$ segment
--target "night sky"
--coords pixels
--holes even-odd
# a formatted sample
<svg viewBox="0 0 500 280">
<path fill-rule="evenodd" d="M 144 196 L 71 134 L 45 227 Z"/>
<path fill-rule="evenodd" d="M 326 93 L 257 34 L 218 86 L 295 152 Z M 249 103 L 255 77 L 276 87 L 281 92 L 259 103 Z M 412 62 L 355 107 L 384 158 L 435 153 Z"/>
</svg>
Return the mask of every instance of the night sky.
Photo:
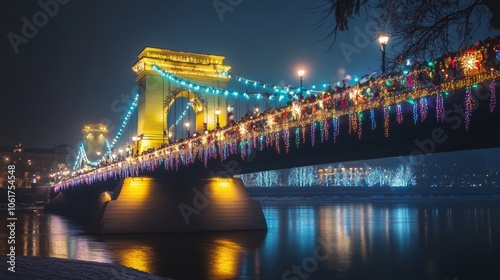
<svg viewBox="0 0 500 280">
<path fill-rule="evenodd" d="M 325 26 L 316 31 L 312 26 L 320 17 L 309 9 L 323 4 L 325 0 L 265 0 L 219 1 L 223 3 L 241 3 L 221 15 L 217 13 L 212 0 L 169 1 L 165 0 L 123 1 L 114 0 L 102 1 L 60 0 L 59 9 L 27 42 L 19 44 L 17 54 L 7 36 L 11 32 L 22 36 L 23 16 L 33 23 L 33 15 L 42 10 L 37 1 L 3 0 L 0 12 L 0 146 L 11 146 L 21 143 L 26 147 L 52 147 L 59 144 L 77 145 L 81 140 L 81 128 L 86 123 L 95 123 L 107 118 L 116 123 L 121 122 L 121 115 L 111 110 L 116 99 L 121 102 L 121 95 L 129 95 L 136 89 L 135 74 L 130 68 L 137 61 L 137 54 L 146 46 L 191 52 L 215 54 L 226 56 L 225 64 L 232 66 L 232 71 L 246 77 L 270 83 L 297 86 L 299 82 L 296 71 L 300 68 L 307 70 L 303 85 L 327 82 L 338 82 L 345 74 L 360 76 L 380 69 L 380 51 L 374 34 L 369 34 L 373 40 L 360 48 L 361 52 L 346 59 L 339 46 L 341 42 L 354 45 L 355 27 L 365 31 L 366 23 L 363 19 L 353 22 L 350 33 L 343 33 L 337 39 L 337 43 L 331 51 L 325 53 L 331 40 L 314 44 L 325 36 L 329 30 Z M 478 39 L 499 34 L 485 28 L 478 31 Z"/>
</svg>

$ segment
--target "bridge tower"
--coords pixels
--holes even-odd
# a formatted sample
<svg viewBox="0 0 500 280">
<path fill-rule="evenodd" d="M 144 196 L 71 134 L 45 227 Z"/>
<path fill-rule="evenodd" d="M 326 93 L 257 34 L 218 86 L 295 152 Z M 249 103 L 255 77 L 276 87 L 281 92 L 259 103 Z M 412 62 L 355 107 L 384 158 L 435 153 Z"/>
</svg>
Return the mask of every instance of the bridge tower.
<svg viewBox="0 0 500 280">
<path fill-rule="evenodd" d="M 85 151 L 90 160 L 96 159 L 100 158 L 100 155 L 104 154 L 106 150 L 106 140 L 108 136 L 108 130 L 106 125 L 101 123 L 91 124 L 84 125 L 82 130 L 83 138 L 83 142 Z"/>
<path fill-rule="evenodd" d="M 195 92 L 191 90 L 186 86 L 182 86 L 168 80 L 152 69 L 154 64 L 166 71 L 178 77 L 201 85 L 224 88 L 229 79 L 227 75 L 222 74 L 229 70 L 230 66 L 223 65 L 224 56 L 190 53 L 147 47 L 138 55 L 138 60 L 131 69 L 138 75 L 136 79 L 138 83 L 140 96 L 138 106 L 137 135 L 141 135 L 137 144 L 140 152 L 149 148 L 157 147 L 169 141 L 169 126 L 176 120 L 167 120 L 169 111 L 173 108 L 174 103 L 177 98 L 187 98 L 196 118 L 191 121 L 191 131 L 203 132 L 203 123 L 207 123 L 209 130 L 216 128 L 216 109 L 220 109 L 219 122 L 220 126 L 225 126 L 227 122 L 226 101 L 223 95 L 217 96 Z"/>
</svg>

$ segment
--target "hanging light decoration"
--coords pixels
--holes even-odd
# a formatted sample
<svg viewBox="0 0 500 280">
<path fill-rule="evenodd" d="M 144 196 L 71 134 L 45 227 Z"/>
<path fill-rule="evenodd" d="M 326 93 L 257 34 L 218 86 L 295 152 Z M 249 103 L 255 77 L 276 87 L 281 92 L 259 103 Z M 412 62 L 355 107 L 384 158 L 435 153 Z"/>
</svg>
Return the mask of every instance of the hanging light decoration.
<svg viewBox="0 0 500 280">
<path fill-rule="evenodd" d="M 296 127 L 295 132 L 295 143 L 297 148 L 299 147 L 300 141 L 300 128 L 298 127 Z"/>
<path fill-rule="evenodd" d="M 374 130 L 376 128 L 376 124 L 375 113 L 373 108 L 370 108 L 370 112 L 371 124 L 371 129 Z"/>
<path fill-rule="evenodd" d="M 426 118 L 427 116 L 428 106 L 427 99 L 426 97 L 422 97 L 419 101 L 420 107 L 420 113 L 422 123 Z"/>
<path fill-rule="evenodd" d="M 401 104 L 397 104 L 396 108 L 397 110 L 397 118 L 396 116 L 397 123 L 401 124 L 403 121 L 403 117 Z"/>
<path fill-rule="evenodd" d="M 325 119 L 323 122 L 324 135 L 325 141 L 328 141 L 329 137 L 329 124 L 328 120 Z"/>
<path fill-rule="evenodd" d="M 336 139 L 339 134 L 339 128 L 340 130 L 339 123 L 339 119 L 338 117 L 334 117 L 333 120 L 333 135 L 334 143 L 336 143 Z"/>
<path fill-rule="evenodd" d="M 362 113 L 360 112 L 358 113 L 357 113 L 358 129 L 358 139 L 361 139 L 362 133 Z"/>
<path fill-rule="evenodd" d="M 313 148 L 315 146 L 316 128 L 314 120 L 311 124 L 311 144 Z"/>
<path fill-rule="evenodd" d="M 491 113 L 493 113 L 495 109 L 496 103 L 496 90 L 495 83 L 496 82 L 492 81 L 489 86 L 490 92 L 490 98 L 489 109 Z"/>
<path fill-rule="evenodd" d="M 282 130 L 282 135 L 285 146 L 285 150 L 287 154 L 289 152 L 290 142 L 290 132 L 288 128 L 286 128 Z M 279 145 L 279 144 L 280 143 L 276 144 Z"/>
<path fill-rule="evenodd" d="M 442 93 L 438 93 L 436 97 L 436 113 L 437 121 L 439 122 L 443 122 L 444 120 L 445 113 L 444 106 L 444 98 Z"/>
<path fill-rule="evenodd" d="M 388 137 L 389 135 L 389 108 L 386 106 L 384 106 L 384 133 L 385 137 Z"/>
<path fill-rule="evenodd" d="M 465 106 L 465 125 L 466 131 L 468 131 L 470 123 L 471 112 L 474 105 L 473 102 L 471 89 L 470 87 L 466 87 Z"/>
<path fill-rule="evenodd" d="M 410 102 L 413 106 L 413 116 L 414 124 L 416 124 L 418 120 L 418 103 L 413 100 L 410 101 Z"/>
</svg>

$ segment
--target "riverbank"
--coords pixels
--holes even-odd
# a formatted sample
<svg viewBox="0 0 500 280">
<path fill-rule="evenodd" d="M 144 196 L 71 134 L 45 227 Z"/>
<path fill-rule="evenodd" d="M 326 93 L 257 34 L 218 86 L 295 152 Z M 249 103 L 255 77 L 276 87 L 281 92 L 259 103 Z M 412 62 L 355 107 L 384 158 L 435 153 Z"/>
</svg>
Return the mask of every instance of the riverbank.
<svg viewBox="0 0 500 280">
<path fill-rule="evenodd" d="M 263 187 L 252 187 L 246 189 L 252 198 L 261 202 L 325 202 L 340 201 L 344 202 L 348 201 L 357 202 L 384 201 L 399 201 L 440 200 L 444 199 L 466 201 L 464 200 L 500 199 L 500 188 L 414 188 L 372 187 L 374 188 L 362 187 Z"/>
<path fill-rule="evenodd" d="M 137 280 L 141 279 L 148 280 L 164 280 L 169 278 L 152 275 L 116 264 L 63 259 L 46 257 L 36 257 L 16 256 L 15 272 L 8 271 L 6 266 L 7 262 L 7 257 L 1 256 L 0 261 L 3 265 L 0 274 L 0 279 L 25 280 L 39 280 L 43 279 L 58 280 L 78 280 L 82 279 L 89 280 Z"/>
</svg>

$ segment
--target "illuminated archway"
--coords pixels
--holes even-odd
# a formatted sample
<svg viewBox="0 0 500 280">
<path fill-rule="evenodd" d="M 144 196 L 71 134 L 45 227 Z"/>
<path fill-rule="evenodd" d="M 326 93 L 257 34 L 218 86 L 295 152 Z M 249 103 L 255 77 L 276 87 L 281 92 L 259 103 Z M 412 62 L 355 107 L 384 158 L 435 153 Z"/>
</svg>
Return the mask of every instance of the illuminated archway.
<svg viewBox="0 0 500 280">
<path fill-rule="evenodd" d="M 175 131 L 173 136 L 172 133 L 172 126 L 177 120 L 169 120 L 169 113 L 173 110 L 175 102 L 184 97 L 187 100 L 186 105 L 190 107 L 194 113 L 194 118 L 190 120 L 191 124 L 191 133 L 203 131 L 203 124 L 207 122 L 207 104 L 202 95 L 198 93 L 183 89 L 180 88 L 173 91 L 172 94 L 167 96 L 164 101 L 164 115 L 166 119 L 167 127 L 167 134 L 170 142 L 172 136 L 177 139 L 182 137 L 175 137 Z"/>
</svg>

